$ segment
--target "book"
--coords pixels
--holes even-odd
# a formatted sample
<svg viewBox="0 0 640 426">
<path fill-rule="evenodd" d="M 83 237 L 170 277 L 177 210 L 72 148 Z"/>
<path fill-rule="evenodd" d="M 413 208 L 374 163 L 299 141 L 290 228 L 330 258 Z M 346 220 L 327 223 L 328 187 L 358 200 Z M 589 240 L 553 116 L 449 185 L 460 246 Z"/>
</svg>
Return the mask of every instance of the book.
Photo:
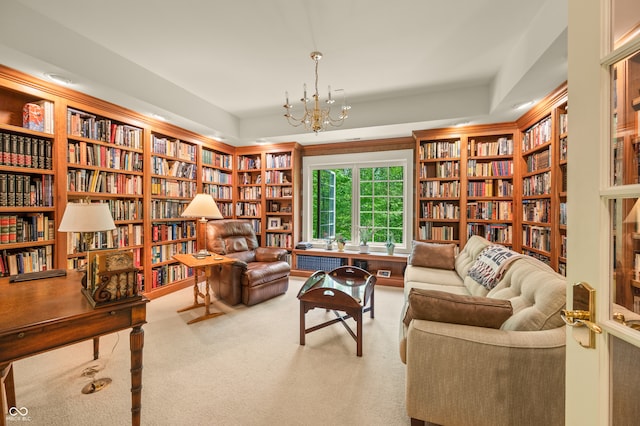
<svg viewBox="0 0 640 426">
<path fill-rule="evenodd" d="M 44 130 L 44 113 L 43 108 L 39 105 L 35 103 L 26 103 L 23 108 L 23 127 L 27 129 L 32 130 L 43 132 Z"/>
</svg>

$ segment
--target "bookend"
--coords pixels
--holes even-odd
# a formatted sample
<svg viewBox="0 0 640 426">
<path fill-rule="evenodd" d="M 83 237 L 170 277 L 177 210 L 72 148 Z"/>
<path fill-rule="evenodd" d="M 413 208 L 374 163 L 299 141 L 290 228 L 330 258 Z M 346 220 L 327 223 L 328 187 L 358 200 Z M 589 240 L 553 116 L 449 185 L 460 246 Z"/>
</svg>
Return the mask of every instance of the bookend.
<svg viewBox="0 0 640 426">
<path fill-rule="evenodd" d="M 131 250 L 105 250 L 91 253 L 90 260 L 88 267 L 86 287 L 83 285 L 82 291 L 94 308 L 110 304 L 126 302 L 143 297 L 139 294 L 137 280 L 138 270 L 133 263 L 133 254 Z"/>
</svg>

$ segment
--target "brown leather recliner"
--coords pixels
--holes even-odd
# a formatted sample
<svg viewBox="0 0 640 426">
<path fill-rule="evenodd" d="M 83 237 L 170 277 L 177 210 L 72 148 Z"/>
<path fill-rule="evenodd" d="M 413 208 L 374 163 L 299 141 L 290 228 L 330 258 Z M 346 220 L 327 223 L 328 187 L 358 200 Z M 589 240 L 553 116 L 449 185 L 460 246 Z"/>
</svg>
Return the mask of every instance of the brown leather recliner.
<svg viewBox="0 0 640 426">
<path fill-rule="evenodd" d="M 211 287 L 218 297 L 231 306 L 241 302 L 247 305 L 253 305 L 285 293 L 288 288 L 290 265 L 284 260 L 284 256 L 288 253 L 286 249 L 260 247 L 251 223 L 247 220 L 224 219 L 220 220 L 209 221 L 206 228 L 207 236 L 207 248 L 209 252 L 222 255 L 236 259 L 234 263 L 212 268 L 212 272 L 209 277 Z"/>
</svg>

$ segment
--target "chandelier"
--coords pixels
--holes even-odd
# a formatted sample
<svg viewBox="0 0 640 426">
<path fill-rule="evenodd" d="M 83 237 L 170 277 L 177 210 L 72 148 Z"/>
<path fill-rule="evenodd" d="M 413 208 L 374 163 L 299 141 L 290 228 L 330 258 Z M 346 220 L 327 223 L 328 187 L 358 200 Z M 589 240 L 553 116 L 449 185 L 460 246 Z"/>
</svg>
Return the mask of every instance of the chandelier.
<svg viewBox="0 0 640 426">
<path fill-rule="evenodd" d="M 316 133 L 326 130 L 328 126 L 337 127 L 341 126 L 348 117 L 348 111 L 351 107 L 346 104 L 346 96 L 343 89 L 335 90 L 343 92 L 343 100 L 340 112 L 337 118 L 331 117 L 331 105 L 336 102 L 332 97 L 331 87 L 328 85 L 328 99 L 324 102 L 328 105 L 323 108 L 320 105 L 320 101 L 318 89 L 318 63 L 322 56 L 321 52 L 315 51 L 310 54 L 311 59 L 315 62 L 315 91 L 312 96 L 313 102 L 307 96 L 306 82 L 303 87 L 304 91 L 303 98 L 299 99 L 303 103 L 304 113 L 301 118 L 295 118 L 291 113 L 292 106 L 289 102 L 288 92 L 285 92 L 286 102 L 283 106 L 287 112 L 284 115 L 287 119 L 290 125 L 297 127 L 303 125 L 306 130 L 310 130 Z"/>
</svg>

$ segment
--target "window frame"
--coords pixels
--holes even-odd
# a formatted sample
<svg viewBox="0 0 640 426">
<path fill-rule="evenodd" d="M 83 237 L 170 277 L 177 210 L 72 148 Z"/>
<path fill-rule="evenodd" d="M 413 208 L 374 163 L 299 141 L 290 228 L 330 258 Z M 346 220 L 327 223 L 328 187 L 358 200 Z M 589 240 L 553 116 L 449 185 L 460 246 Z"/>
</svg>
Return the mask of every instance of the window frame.
<svg viewBox="0 0 640 426">
<path fill-rule="evenodd" d="M 313 192 L 312 171 L 322 169 L 354 168 L 354 180 L 352 188 L 352 234 L 359 228 L 359 197 L 360 191 L 359 168 L 401 166 L 405 168 L 403 191 L 404 202 L 403 213 L 404 218 L 403 225 L 403 240 L 401 244 L 396 241 L 396 251 L 401 252 L 409 252 L 413 238 L 414 196 L 413 188 L 414 184 L 414 152 L 410 149 L 403 150 L 381 151 L 362 153 L 322 155 L 316 156 L 303 156 L 302 177 L 303 182 L 302 219 L 302 240 L 312 243 L 314 247 L 323 247 L 324 241 L 320 239 L 314 239 L 312 234 L 313 226 L 313 203 L 312 196 Z M 384 242 L 377 243 L 369 242 L 371 251 L 386 251 Z M 355 248 L 359 243 L 353 239 L 358 235 L 350 235 L 348 248 Z"/>
</svg>

